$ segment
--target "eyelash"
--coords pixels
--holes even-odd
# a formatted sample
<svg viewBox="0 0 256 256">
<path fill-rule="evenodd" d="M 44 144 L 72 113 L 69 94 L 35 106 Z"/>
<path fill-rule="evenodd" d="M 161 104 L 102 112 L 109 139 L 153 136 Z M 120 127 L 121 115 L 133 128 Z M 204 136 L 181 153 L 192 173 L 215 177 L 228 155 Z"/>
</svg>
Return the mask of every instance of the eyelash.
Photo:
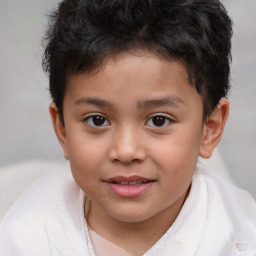
<svg viewBox="0 0 256 256">
<path fill-rule="evenodd" d="M 162 128 L 170 125 L 173 121 L 172 119 L 162 114 L 157 114 L 153 116 L 152 116 L 147 120 L 145 124 L 150 127 Z M 94 114 L 89 116 L 88 116 L 83 119 L 84 122 L 87 122 L 88 125 L 95 128 L 103 128 L 110 125 L 110 123 L 107 119 L 107 118 L 100 114 Z M 160 126 L 153 122 L 159 122 Z M 98 124 L 94 123 L 96 122 L 100 122 Z M 156 120 L 152 120 L 155 118 L 156 118 Z M 162 123 L 163 121 L 163 125 Z M 167 125 L 166 123 L 167 121 Z"/>
<path fill-rule="evenodd" d="M 88 125 L 95 128 L 102 128 L 110 125 L 110 123 L 103 115 L 99 114 L 95 114 L 88 116 L 83 119 L 84 122 L 87 122 Z M 98 125 L 92 122 L 96 122 L 94 121 L 98 121 L 100 122 L 105 121 L 100 125 Z M 92 119 L 95 118 L 95 120 Z M 97 117 L 98 119 L 98 120 L 96 119 Z M 107 123 L 107 124 L 104 123 L 108 122 Z"/>
<path fill-rule="evenodd" d="M 170 125 L 173 121 L 172 119 L 162 114 L 155 114 L 155 115 L 150 117 L 147 122 L 146 121 L 147 126 L 159 128 L 162 128 Z M 153 124 L 153 118 L 157 118 L 159 119 L 154 121 L 159 122 L 160 122 L 160 125 Z M 164 121 L 163 125 L 161 125 L 161 122 Z M 152 124 L 149 125 L 150 121 Z M 166 123 L 167 121 L 167 125 Z"/>
</svg>

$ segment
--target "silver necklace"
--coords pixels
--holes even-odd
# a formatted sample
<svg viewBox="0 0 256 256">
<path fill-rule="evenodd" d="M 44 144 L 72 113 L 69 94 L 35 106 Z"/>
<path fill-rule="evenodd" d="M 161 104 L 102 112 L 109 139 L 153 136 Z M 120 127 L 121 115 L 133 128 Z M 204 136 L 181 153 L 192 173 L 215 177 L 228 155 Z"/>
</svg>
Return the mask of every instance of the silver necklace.
<svg viewBox="0 0 256 256">
<path fill-rule="evenodd" d="M 91 239 L 89 232 L 89 231 L 86 219 L 85 220 L 85 232 L 86 240 L 88 248 L 89 254 L 91 256 L 97 256 L 94 249 Z"/>
</svg>

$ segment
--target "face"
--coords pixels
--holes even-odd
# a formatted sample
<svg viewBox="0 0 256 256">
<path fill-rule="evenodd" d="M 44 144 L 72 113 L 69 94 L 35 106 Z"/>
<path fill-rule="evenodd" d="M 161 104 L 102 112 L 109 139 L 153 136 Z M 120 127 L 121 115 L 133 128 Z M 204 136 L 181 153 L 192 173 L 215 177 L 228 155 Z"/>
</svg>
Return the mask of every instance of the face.
<svg viewBox="0 0 256 256">
<path fill-rule="evenodd" d="M 168 211 L 173 214 L 177 214 L 181 207 L 190 184 L 202 143 L 203 131 L 203 106 L 201 97 L 190 83 L 185 67 L 181 63 L 161 59 L 153 54 L 146 52 L 137 52 L 133 53 L 124 53 L 112 58 L 108 59 L 104 68 L 94 75 L 82 74 L 71 77 L 63 104 L 65 125 L 60 139 L 65 155 L 70 161 L 73 175 L 77 183 L 92 201 L 92 207 L 96 207 L 101 213 L 115 220 L 129 222 L 138 222 L 148 220 L 158 215 Z"/>
</svg>

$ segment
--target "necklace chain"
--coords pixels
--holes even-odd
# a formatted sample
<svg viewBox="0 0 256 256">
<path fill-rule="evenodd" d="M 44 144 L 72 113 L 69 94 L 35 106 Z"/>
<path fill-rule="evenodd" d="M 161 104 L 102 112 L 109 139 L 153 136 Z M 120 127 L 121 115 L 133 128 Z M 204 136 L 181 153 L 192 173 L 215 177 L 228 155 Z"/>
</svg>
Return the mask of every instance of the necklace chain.
<svg viewBox="0 0 256 256">
<path fill-rule="evenodd" d="M 88 227 L 87 222 L 85 219 L 85 232 L 86 240 L 88 248 L 89 254 L 91 256 L 97 256 L 94 249 L 90 236 Z"/>
</svg>

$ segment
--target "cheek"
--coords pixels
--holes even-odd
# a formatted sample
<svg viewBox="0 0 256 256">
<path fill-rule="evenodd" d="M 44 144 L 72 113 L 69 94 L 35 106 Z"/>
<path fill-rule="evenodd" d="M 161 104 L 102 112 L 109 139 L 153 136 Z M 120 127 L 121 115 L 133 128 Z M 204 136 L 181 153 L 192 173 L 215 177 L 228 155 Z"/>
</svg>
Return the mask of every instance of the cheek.
<svg viewBox="0 0 256 256">
<path fill-rule="evenodd" d="M 154 143 L 154 154 L 156 161 L 165 165 L 171 164 L 174 168 L 174 166 L 182 168 L 183 167 L 187 164 L 191 163 L 191 161 L 194 162 L 197 158 L 199 150 L 199 145 L 198 141 L 190 138 L 184 138 L 180 137 L 180 138 L 171 139 L 171 140 L 159 143 Z"/>
<path fill-rule="evenodd" d="M 88 138 L 83 140 L 78 138 L 73 138 L 69 140 L 68 144 L 68 148 L 72 170 L 73 173 L 80 176 L 82 178 L 92 176 L 96 174 L 96 170 L 97 170 L 104 160 L 104 152 L 103 143 L 98 141 L 99 140 L 93 140 Z"/>
<path fill-rule="evenodd" d="M 99 175 L 99 171 L 101 163 L 100 161 L 102 158 L 100 151 L 100 146 L 95 145 L 90 145 L 90 143 L 85 144 L 79 143 L 81 144 L 70 144 L 70 153 L 71 151 L 70 160 L 71 170 L 74 178 L 79 187 L 83 190 L 85 194 L 89 195 L 93 194 L 97 196 L 101 192 L 95 189 L 98 185 L 99 180 L 100 182 Z"/>
<path fill-rule="evenodd" d="M 91 136 L 87 134 L 80 128 L 81 129 L 77 129 L 72 132 L 71 136 L 67 136 L 67 140 L 68 148 L 70 156 L 71 159 L 84 158 L 88 158 L 93 160 L 95 155 L 98 153 L 96 152 L 100 153 L 104 144 L 104 142 L 96 137 L 95 136 Z"/>
<path fill-rule="evenodd" d="M 161 167 L 162 171 L 168 179 L 179 180 L 190 178 L 192 175 L 196 165 L 199 151 L 200 140 L 200 136 L 199 132 L 190 135 L 190 131 L 187 131 L 187 134 L 184 130 L 184 132 L 180 132 L 176 134 L 172 137 L 163 141 L 159 143 L 154 143 L 154 153 L 153 151 L 155 161 L 157 165 Z"/>
</svg>

